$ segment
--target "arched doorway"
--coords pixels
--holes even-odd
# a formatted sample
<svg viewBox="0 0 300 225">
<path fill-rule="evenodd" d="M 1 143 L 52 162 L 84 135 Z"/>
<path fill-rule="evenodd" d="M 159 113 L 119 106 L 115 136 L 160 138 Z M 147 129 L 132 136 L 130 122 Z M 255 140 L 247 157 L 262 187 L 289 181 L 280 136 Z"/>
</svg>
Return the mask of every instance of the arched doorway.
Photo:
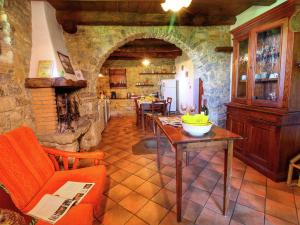
<svg viewBox="0 0 300 225">
<path fill-rule="evenodd" d="M 147 38 L 157 38 L 174 44 L 186 54 L 192 62 L 195 77 L 193 78 L 197 81 L 200 77 L 203 82 L 204 90 L 204 96 L 208 101 L 208 106 L 210 110 L 210 116 L 211 120 L 221 126 L 225 124 L 226 114 L 226 108 L 224 104 L 230 101 L 230 55 L 222 53 L 217 53 L 214 51 L 215 47 L 227 45 L 231 42 L 227 27 L 201 28 L 194 28 L 176 27 L 170 33 L 166 27 L 108 27 L 104 26 L 102 27 L 79 27 L 78 32 L 74 35 L 66 35 L 68 48 L 72 57 L 72 61 L 77 63 L 79 68 L 84 71 L 89 82 L 88 91 L 96 94 L 96 82 L 100 69 L 109 56 L 117 49 L 129 42 L 136 39 Z M 84 49 L 84 55 L 81 49 Z"/>
<path fill-rule="evenodd" d="M 127 43 L 113 52 L 107 59 L 100 70 L 101 75 L 97 81 L 97 94 L 102 96 L 105 95 L 110 97 L 112 92 L 118 100 L 125 99 L 129 96 L 133 95 L 137 96 L 158 95 L 162 94 L 161 84 L 167 82 L 172 86 L 165 95 L 170 95 L 165 97 L 172 97 L 172 111 L 180 111 L 180 105 L 194 106 L 198 107 L 197 92 L 194 93 L 194 67 L 192 61 L 182 50 L 175 45 L 160 39 L 150 38 L 145 38 L 141 39 L 136 39 Z M 112 100 L 112 115 L 132 115 L 136 112 L 132 108 L 127 106 L 132 103 L 124 101 L 117 101 L 118 103 L 115 108 L 115 100 Z M 147 59 L 149 65 L 143 65 L 143 61 Z"/>
</svg>

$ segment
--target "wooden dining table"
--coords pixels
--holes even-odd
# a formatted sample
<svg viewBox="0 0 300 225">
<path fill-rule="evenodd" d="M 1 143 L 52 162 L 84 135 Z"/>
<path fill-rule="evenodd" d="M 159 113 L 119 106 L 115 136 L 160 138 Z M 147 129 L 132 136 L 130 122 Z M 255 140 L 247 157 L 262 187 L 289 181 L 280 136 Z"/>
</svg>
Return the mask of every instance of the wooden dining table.
<svg viewBox="0 0 300 225">
<path fill-rule="evenodd" d="M 223 141 L 227 141 L 227 149 L 225 149 L 224 168 L 224 185 L 223 208 L 223 213 L 225 216 L 229 205 L 229 198 L 232 170 L 233 148 L 233 144 L 234 140 L 243 139 L 240 135 L 233 133 L 230 131 L 214 125 L 210 132 L 200 137 L 195 137 L 191 136 L 184 131 L 181 127 L 176 127 L 169 125 L 163 125 L 158 116 L 155 120 L 156 127 L 157 151 L 157 165 L 160 170 L 160 159 L 161 155 L 160 150 L 160 142 L 161 132 L 166 136 L 172 147 L 172 149 L 175 153 L 176 160 L 176 191 L 177 217 L 177 221 L 180 222 L 182 218 L 182 178 L 183 156 L 183 151 L 188 151 L 190 150 L 183 147 L 190 143 L 206 142 Z M 191 151 L 195 149 L 193 148 Z"/>
<path fill-rule="evenodd" d="M 141 101 L 139 102 L 138 103 L 139 108 L 140 106 L 141 114 L 141 119 L 142 129 L 145 130 L 145 114 L 146 112 L 151 110 L 151 107 L 152 101 Z M 159 103 L 157 104 L 162 104 L 160 103 Z"/>
</svg>

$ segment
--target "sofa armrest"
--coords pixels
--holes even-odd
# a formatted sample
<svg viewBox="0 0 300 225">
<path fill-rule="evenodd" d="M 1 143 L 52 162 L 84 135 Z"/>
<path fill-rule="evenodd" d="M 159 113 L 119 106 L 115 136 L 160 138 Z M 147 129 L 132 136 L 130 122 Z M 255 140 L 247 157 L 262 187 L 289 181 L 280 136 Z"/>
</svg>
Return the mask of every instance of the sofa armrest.
<svg viewBox="0 0 300 225">
<path fill-rule="evenodd" d="M 57 157 L 61 157 L 63 161 L 64 169 L 64 170 L 68 170 L 69 168 L 69 158 L 74 159 L 72 169 L 76 169 L 78 165 L 79 159 L 94 159 L 94 165 L 99 165 L 100 159 L 101 161 L 104 157 L 104 153 L 102 152 L 97 151 L 93 152 L 69 152 L 51 148 L 45 147 L 43 146 L 44 151 L 48 154 L 55 167 L 56 170 L 60 170 L 59 165 L 57 159 Z"/>
</svg>

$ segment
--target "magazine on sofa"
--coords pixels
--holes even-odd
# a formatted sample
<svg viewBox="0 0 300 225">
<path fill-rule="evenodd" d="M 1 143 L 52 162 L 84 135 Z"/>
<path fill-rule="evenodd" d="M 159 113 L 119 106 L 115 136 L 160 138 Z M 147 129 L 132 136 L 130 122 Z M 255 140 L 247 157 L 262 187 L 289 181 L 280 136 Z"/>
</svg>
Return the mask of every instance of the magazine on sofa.
<svg viewBox="0 0 300 225">
<path fill-rule="evenodd" d="M 32 210 L 27 213 L 27 214 L 36 218 L 41 219 L 49 223 L 53 224 L 63 217 L 72 206 L 79 203 L 92 188 L 96 183 L 88 183 L 68 181 L 53 194 L 45 194 Z"/>
</svg>

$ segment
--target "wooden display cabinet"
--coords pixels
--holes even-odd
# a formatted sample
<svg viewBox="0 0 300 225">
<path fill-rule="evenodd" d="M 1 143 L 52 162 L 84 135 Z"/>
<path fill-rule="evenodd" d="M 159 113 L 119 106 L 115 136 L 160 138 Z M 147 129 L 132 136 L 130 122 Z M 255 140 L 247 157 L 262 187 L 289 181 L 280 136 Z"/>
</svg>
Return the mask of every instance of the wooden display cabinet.
<svg viewBox="0 0 300 225">
<path fill-rule="evenodd" d="M 234 48 L 233 55 L 232 103 L 227 104 L 228 109 L 227 114 L 227 128 L 236 133 L 240 134 L 244 139 L 236 142 L 234 146 L 234 152 L 236 156 L 268 177 L 276 181 L 280 181 L 286 179 L 289 160 L 300 152 L 300 69 L 297 63 L 300 59 L 300 33 L 291 31 L 289 27 L 290 18 L 296 9 L 296 4 L 292 1 L 288 1 L 258 17 L 237 28 L 232 31 Z"/>
</svg>

